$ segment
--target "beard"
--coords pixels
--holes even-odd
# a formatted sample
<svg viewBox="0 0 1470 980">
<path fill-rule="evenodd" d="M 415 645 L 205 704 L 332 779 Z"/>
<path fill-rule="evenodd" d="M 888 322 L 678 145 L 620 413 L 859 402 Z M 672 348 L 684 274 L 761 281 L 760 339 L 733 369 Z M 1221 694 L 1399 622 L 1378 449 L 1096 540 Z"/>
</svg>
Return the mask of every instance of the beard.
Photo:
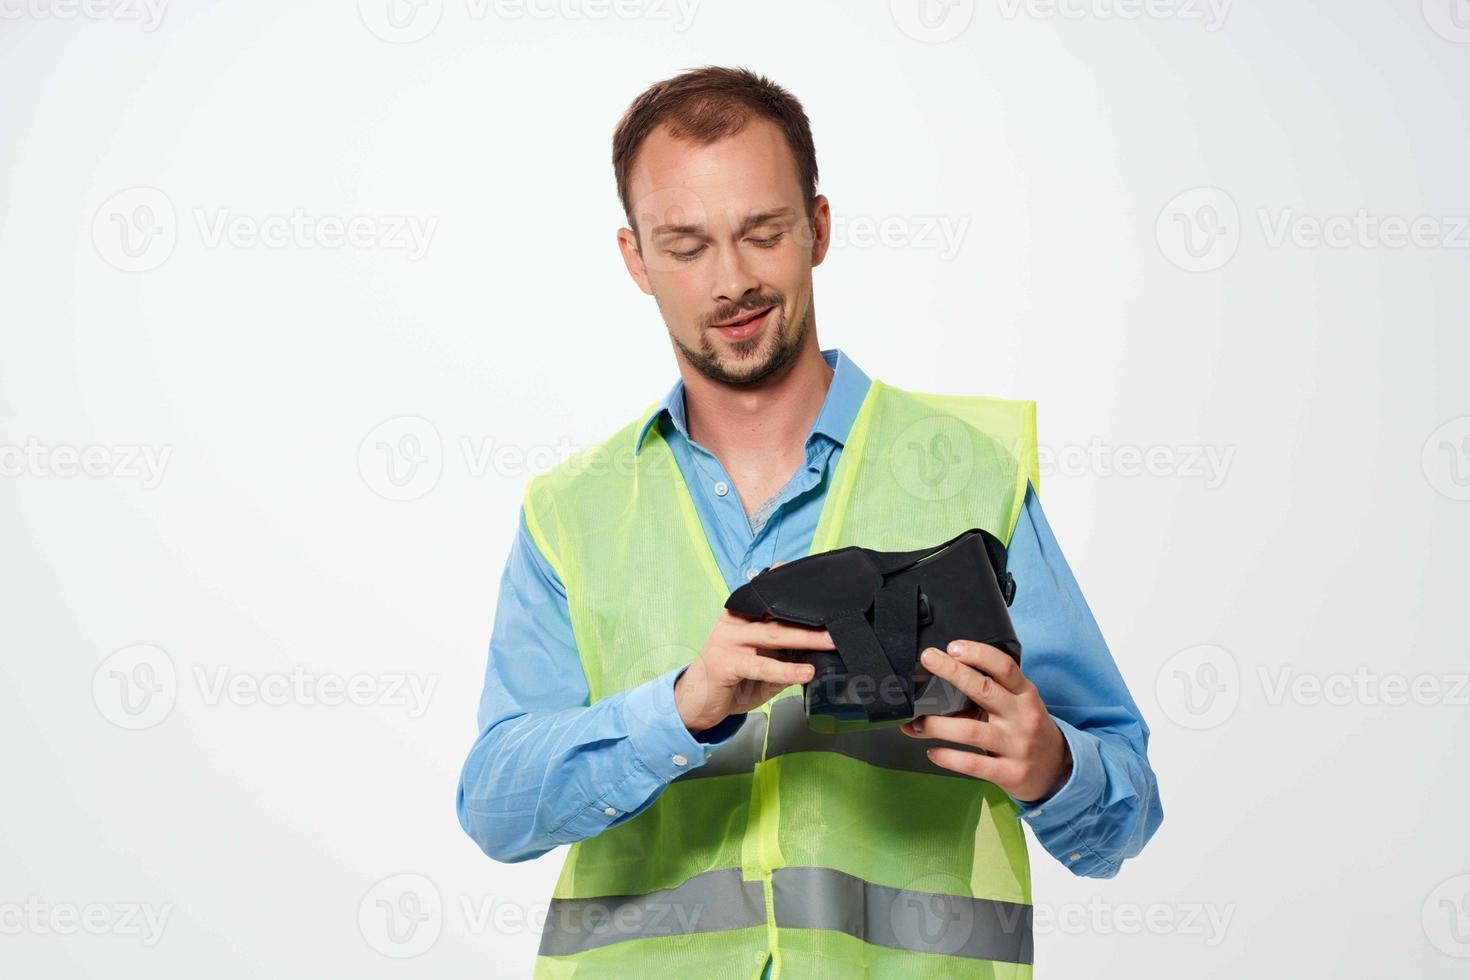
<svg viewBox="0 0 1470 980">
<path fill-rule="evenodd" d="M 670 330 L 670 337 L 692 367 L 703 376 L 714 382 L 731 385 L 746 385 L 758 382 L 775 374 L 796 358 L 803 344 L 809 320 L 805 313 L 789 330 L 780 297 L 767 297 L 746 306 L 751 311 L 767 306 L 774 307 L 767 328 L 751 338 L 718 347 L 703 329 L 698 350 L 683 343 Z M 741 310 L 718 315 L 711 323 L 738 316 Z"/>
</svg>

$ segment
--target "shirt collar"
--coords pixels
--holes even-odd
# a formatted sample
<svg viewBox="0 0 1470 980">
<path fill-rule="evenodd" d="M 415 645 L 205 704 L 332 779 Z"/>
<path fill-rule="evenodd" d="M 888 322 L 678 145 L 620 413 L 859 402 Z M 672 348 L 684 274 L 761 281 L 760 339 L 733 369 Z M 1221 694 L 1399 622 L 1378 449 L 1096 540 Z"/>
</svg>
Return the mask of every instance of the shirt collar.
<svg viewBox="0 0 1470 980">
<path fill-rule="evenodd" d="M 870 379 L 841 349 L 833 348 L 820 351 L 834 373 L 823 404 L 805 442 L 810 445 L 815 437 L 824 436 L 839 445 L 844 444 L 871 383 Z M 684 385 L 681 379 L 676 382 L 662 401 L 652 406 L 636 433 L 634 447 L 635 453 L 640 452 L 648 432 L 662 417 L 667 416 L 679 432 L 688 439 L 685 411 Z"/>
</svg>

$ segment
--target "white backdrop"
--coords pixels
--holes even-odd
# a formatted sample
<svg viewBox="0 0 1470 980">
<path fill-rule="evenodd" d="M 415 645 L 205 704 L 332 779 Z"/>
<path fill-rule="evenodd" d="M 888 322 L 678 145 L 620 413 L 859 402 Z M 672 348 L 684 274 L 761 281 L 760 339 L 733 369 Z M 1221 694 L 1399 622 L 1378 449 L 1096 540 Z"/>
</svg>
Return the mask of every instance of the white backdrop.
<svg viewBox="0 0 1470 980">
<path fill-rule="evenodd" d="M 1470 5 L 1464 0 L 922 0 L 859 3 L 708 0 L 366 0 L 361 1 L 0 0 L 0 643 L 0 733 L 5 749 L 0 860 L 0 971 L 9 976 L 526 977 L 561 852 L 515 867 L 490 862 L 460 830 L 453 811 L 457 773 L 470 743 L 497 587 L 527 475 L 604 435 L 675 380 L 665 327 L 618 260 L 610 133 L 624 106 L 649 83 L 702 63 L 748 65 L 793 90 L 810 114 L 838 240 L 816 277 L 819 336 L 886 381 L 923 390 L 1036 398 L 1047 453 L 1041 490 L 1049 516 L 1153 733 L 1166 821 L 1149 848 L 1113 881 L 1078 880 L 1033 847 L 1040 977 L 1460 977 L 1470 965 L 1465 547 L 1470 541 L 1470 181 Z"/>
</svg>

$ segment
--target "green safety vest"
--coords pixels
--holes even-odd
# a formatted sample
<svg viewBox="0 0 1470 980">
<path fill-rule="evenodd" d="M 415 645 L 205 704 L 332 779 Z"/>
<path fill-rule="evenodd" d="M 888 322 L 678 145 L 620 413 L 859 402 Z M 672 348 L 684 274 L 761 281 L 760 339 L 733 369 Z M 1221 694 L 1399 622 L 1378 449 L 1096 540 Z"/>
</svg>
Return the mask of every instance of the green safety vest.
<svg viewBox="0 0 1470 980">
<path fill-rule="evenodd" d="M 645 812 L 570 847 L 547 913 L 535 974 L 539 978 L 755 978 L 772 955 L 774 977 L 1031 978 L 1031 873 L 1017 806 L 998 786 L 935 766 L 924 754 L 931 741 L 911 739 L 893 726 L 839 734 L 819 734 L 807 726 L 798 685 L 750 713 L 737 734 L 702 765 L 673 780 Z M 676 462 L 655 425 L 635 447 L 644 414 L 608 439 L 530 481 L 524 501 L 528 531 L 565 586 L 574 634 L 592 702 L 644 683 L 695 659 L 729 595 Z M 814 553 L 855 544 L 878 550 L 910 550 L 939 543 L 970 527 L 984 527 L 1009 545 L 1030 482 L 1038 484 L 1034 402 L 916 394 L 872 381 L 832 476 L 810 549 Z"/>
</svg>

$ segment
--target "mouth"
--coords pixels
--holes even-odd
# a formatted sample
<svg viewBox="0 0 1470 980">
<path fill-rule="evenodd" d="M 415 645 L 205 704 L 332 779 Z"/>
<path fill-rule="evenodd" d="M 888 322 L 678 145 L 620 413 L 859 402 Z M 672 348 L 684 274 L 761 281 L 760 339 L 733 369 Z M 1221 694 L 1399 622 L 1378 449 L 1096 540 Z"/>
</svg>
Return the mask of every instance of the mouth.
<svg viewBox="0 0 1470 980">
<path fill-rule="evenodd" d="M 736 341 L 746 339 L 758 332 L 765 323 L 775 307 L 773 306 L 758 312 L 749 314 L 742 318 L 721 324 L 716 324 L 712 328 L 727 339 Z"/>
</svg>

